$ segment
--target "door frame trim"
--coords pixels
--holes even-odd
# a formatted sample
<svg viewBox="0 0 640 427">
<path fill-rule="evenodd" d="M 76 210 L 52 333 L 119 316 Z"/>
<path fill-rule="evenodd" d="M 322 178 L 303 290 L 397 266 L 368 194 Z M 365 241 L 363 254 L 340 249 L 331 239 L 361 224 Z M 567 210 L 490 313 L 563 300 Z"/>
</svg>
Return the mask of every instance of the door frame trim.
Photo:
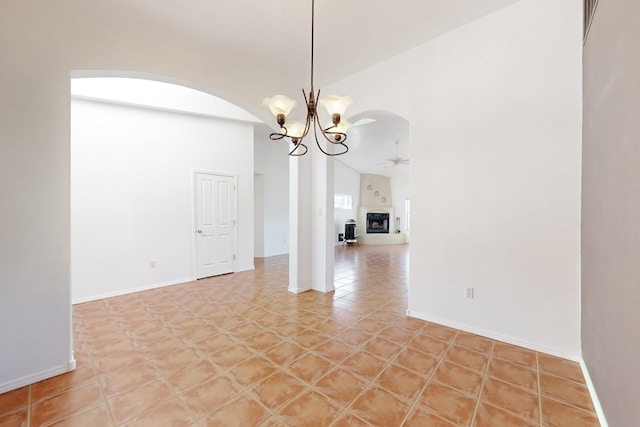
<svg viewBox="0 0 640 427">
<path fill-rule="evenodd" d="M 232 204 L 234 209 L 233 218 L 234 223 L 233 227 L 234 231 L 233 248 L 234 255 L 233 272 L 234 274 L 236 271 L 236 263 L 237 259 L 236 255 L 237 251 L 238 227 L 238 198 L 237 194 L 238 192 L 237 175 L 223 173 L 219 173 L 206 170 L 196 169 L 192 169 L 191 174 L 191 204 L 192 216 L 191 235 L 192 245 L 191 249 L 192 271 L 192 277 L 193 281 L 197 281 L 197 231 L 197 219 L 196 215 L 197 207 L 196 193 L 197 189 L 196 174 L 205 174 L 232 178 L 234 187 Z"/>
</svg>

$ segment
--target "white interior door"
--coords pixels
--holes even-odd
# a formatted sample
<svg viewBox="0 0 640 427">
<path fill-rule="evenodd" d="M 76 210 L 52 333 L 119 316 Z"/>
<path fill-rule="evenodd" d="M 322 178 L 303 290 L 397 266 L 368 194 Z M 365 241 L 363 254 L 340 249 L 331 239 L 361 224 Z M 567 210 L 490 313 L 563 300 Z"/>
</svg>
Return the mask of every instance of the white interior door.
<svg viewBox="0 0 640 427">
<path fill-rule="evenodd" d="M 196 242 L 196 279 L 234 272 L 235 244 L 235 177 L 196 172 L 195 176 Z"/>
</svg>

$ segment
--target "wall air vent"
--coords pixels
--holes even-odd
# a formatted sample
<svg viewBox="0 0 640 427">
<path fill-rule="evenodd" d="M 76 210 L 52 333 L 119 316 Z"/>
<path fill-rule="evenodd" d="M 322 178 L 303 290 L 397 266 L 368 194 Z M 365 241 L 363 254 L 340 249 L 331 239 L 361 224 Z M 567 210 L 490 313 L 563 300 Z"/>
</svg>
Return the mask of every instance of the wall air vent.
<svg viewBox="0 0 640 427">
<path fill-rule="evenodd" d="M 593 17 L 597 6 L 598 0 L 584 0 L 584 5 L 583 28 L 583 36 L 584 40 L 586 40 Z"/>
</svg>

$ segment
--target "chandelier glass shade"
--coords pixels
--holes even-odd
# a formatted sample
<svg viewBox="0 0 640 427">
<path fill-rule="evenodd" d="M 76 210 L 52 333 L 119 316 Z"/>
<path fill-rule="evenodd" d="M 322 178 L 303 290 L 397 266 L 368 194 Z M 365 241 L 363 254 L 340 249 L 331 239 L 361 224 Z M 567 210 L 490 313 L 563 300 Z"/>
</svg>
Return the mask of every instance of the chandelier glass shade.
<svg viewBox="0 0 640 427">
<path fill-rule="evenodd" d="M 320 100 L 320 90 L 314 93 L 314 26 L 315 0 L 312 0 L 311 51 L 311 88 L 308 94 L 302 89 L 307 111 L 305 123 L 299 122 L 287 123 L 287 117 L 293 108 L 297 107 L 297 102 L 283 95 L 277 95 L 263 100 L 263 105 L 267 107 L 275 117 L 280 128 L 280 132 L 271 133 L 269 137 L 272 140 L 280 140 L 284 138 L 289 138 L 293 145 L 293 149 L 288 153 L 292 156 L 301 156 L 307 153 L 308 147 L 302 142 L 313 127 L 313 136 L 316 143 L 321 152 L 328 156 L 337 156 L 348 152 L 348 147 L 345 143 L 347 136 L 346 132 L 352 125 L 342 118 L 346 110 L 353 102 L 351 98 L 347 96 L 329 95 Z M 324 107 L 332 119 L 321 127 L 317 107 L 320 105 Z M 324 149 L 321 143 L 321 139 L 328 143 L 327 147 L 335 147 L 332 149 Z"/>
</svg>

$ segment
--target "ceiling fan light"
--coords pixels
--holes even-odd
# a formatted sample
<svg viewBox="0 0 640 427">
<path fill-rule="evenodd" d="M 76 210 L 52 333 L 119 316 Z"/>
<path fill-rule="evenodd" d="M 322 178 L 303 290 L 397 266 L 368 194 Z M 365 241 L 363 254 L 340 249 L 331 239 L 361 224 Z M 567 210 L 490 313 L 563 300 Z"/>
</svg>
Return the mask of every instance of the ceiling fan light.
<svg viewBox="0 0 640 427">
<path fill-rule="evenodd" d="M 328 95 L 319 101 L 321 105 L 323 105 L 331 116 L 337 115 L 343 116 L 346 110 L 353 102 L 352 98 L 348 96 Z"/>
<path fill-rule="evenodd" d="M 283 95 L 276 95 L 270 98 L 264 98 L 263 105 L 269 108 L 272 114 L 277 117 L 280 115 L 288 116 L 292 109 L 296 107 L 297 102 Z"/>
</svg>

